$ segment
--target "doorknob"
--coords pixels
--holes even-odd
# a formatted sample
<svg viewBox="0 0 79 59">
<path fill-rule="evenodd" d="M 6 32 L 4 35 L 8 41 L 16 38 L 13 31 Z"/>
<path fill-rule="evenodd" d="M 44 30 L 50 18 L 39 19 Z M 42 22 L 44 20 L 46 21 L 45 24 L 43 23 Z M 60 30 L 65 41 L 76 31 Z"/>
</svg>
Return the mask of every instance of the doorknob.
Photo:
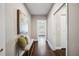
<svg viewBox="0 0 79 59">
<path fill-rule="evenodd" d="M 1 52 L 4 50 L 1 48 L 0 51 Z"/>
</svg>

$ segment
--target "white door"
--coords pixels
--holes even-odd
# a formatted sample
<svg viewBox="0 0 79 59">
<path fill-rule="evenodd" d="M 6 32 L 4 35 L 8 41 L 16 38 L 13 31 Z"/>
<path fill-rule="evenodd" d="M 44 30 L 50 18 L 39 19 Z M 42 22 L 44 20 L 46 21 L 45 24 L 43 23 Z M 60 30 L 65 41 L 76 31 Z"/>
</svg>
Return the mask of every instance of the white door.
<svg viewBox="0 0 79 59">
<path fill-rule="evenodd" d="M 61 44 L 63 48 L 66 48 L 67 42 L 67 21 L 65 13 L 62 17 L 61 15 Z"/>
<path fill-rule="evenodd" d="M 5 54 L 5 12 L 3 11 L 5 11 L 4 7 L 5 9 L 5 4 L 0 4 L 0 56 L 4 56 Z"/>
<path fill-rule="evenodd" d="M 59 11 L 55 14 L 56 26 L 56 47 L 57 49 L 66 48 L 66 52 L 67 52 L 67 6 L 65 5 L 63 6 L 62 7 L 62 8 L 58 10 Z M 68 53 L 66 53 L 66 54 L 67 54 Z"/>
<path fill-rule="evenodd" d="M 60 33 L 61 30 L 60 25 L 61 27 L 60 22 L 60 17 L 58 12 L 55 16 L 56 18 L 56 46 L 57 50 L 59 48 L 61 48 L 61 34 L 60 36 L 61 31 Z"/>
<path fill-rule="evenodd" d="M 61 46 L 62 48 L 66 48 L 67 44 L 67 9 L 66 5 L 64 5 L 60 12 L 60 17 L 61 29 Z"/>
<path fill-rule="evenodd" d="M 61 26 L 61 46 L 62 48 L 66 48 L 66 56 L 67 54 L 67 5 L 64 5 L 63 8 L 62 7 L 60 14 L 61 12 L 60 16 Z"/>
<path fill-rule="evenodd" d="M 56 47 L 59 48 L 66 48 L 67 44 L 67 8 L 65 4 L 55 15 L 56 23 Z"/>
</svg>

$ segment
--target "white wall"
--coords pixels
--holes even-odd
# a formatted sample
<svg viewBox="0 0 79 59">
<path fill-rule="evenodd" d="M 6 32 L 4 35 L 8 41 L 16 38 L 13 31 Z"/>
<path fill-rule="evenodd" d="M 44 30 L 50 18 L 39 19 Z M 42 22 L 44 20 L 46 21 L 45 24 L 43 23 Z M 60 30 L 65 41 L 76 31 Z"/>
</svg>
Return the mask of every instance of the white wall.
<svg viewBox="0 0 79 59">
<path fill-rule="evenodd" d="M 32 27 L 31 25 L 32 29 L 31 27 L 32 32 L 31 30 L 32 34 L 32 38 L 36 40 L 35 41 L 37 40 L 37 20 L 46 20 L 46 16 L 32 16 Z"/>
<path fill-rule="evenodd" d="M 79 56 L 79 4 L 75 3 L 73 3 L 71 4 L 70 2 L 68 7 L 69 13 L 68 12 L 69 16 L 68 21 L 69 19 L 68 23 L 69 21 L 69 28 L 68 31 L 69 29 L 69 34 L 68 47 L 68 51 L 69 55 L 75 56 Z"/>
<path fill-rule="evenodd" d="M 3 50 L 4 51 L 0 52 L 0 56 L 5 56 L 5 4 L 0 4 L 0 49 L 1 51 L 1 47 Z"/>
<path fill-rule="evenodd" d="M 54 13 L 60 8 L 63 3 L 57 3 L 56 5 L 55 3 L 48 15 L 48 43 L 52 50 L 55 50 L 56 48 L 56 22 L 55 24 L 56 21 L 55 20 Z"/>
<path fill-rule="evenodd" d="M 6 55 L 16 55 L 16 50 L 15 46 L 16 42 L 17 38 L 16 40 L 17 36 L 17 9 L 19 9 L 24 13 L 25 13 L 28 19 L 29 19 L 29 24 L 28 22 L 29 26 L 29 36 L 31 36 L 31 17 L 29 13 L 25 7 L 24 4 L 17 3 L 13 4 L 15 3 L 10 3 L 6 4 L 5 8 L 6 6 Z"/>
</svg>

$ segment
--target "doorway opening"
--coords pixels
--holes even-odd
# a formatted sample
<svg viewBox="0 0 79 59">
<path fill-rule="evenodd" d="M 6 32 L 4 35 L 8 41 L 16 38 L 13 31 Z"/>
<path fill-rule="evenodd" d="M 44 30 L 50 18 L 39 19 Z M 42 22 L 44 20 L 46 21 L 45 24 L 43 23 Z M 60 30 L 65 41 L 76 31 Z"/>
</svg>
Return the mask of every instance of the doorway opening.
<svg viewBox="0 0 79 59">
<path fill-rule="evenodd" d="M 42 44 L 46 43 L 46 20 L 37 20 L 37 35 L 38 43 Z"/>
</svg>

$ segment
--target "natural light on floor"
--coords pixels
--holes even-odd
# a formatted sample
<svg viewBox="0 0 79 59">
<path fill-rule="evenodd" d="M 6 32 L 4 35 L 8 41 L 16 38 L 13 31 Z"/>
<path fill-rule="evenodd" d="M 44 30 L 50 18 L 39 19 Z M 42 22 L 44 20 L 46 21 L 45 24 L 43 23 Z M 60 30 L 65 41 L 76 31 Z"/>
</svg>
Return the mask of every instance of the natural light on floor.
<svg viewBox="0 0 79 59">
<path fill-rule="evenodd" d="M 38 39 L 38 47 L 39 51 L 38 49 L 39 53 L 41 53 L 43 55 L 45 51 L 46 53 L 46 36 L 39 36 Z"/>
</svg>

